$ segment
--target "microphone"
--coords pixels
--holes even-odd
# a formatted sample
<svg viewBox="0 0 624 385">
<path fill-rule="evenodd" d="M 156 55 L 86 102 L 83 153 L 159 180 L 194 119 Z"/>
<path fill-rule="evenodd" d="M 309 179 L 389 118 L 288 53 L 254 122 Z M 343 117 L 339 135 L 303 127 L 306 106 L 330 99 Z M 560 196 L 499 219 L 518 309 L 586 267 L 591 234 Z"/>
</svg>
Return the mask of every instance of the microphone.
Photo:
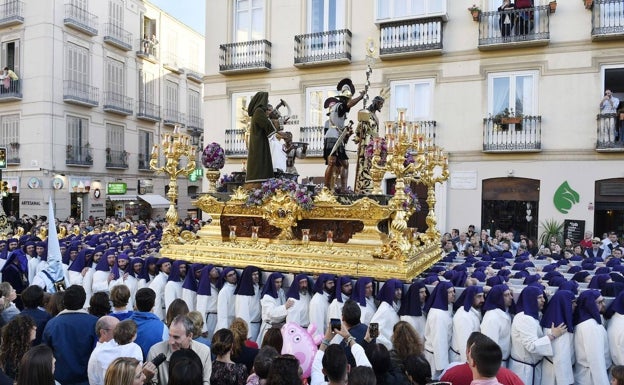
<svg viewBox="0 0 624 385">
<path fill-rule="evenodd" d="M 166 360 L 166 355 L 163 353 L 161 353 L 155 357 L 151 362 L 157 367 L 161 364 Z"/>
</svg>

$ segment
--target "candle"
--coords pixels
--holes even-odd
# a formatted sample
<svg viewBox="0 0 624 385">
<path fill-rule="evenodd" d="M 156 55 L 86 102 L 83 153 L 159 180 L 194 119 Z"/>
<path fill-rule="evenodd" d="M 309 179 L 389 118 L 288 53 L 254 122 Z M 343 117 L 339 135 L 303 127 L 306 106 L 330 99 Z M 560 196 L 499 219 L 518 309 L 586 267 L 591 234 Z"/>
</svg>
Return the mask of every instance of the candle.
<svg viewBox="0 0 624 385">
<path fill-rule="evenodd" d="M 153 146 L 152 153 L 155 154 L 156 154 L 158 150 L 158 146 L 154 144 Z"/>
</svg>

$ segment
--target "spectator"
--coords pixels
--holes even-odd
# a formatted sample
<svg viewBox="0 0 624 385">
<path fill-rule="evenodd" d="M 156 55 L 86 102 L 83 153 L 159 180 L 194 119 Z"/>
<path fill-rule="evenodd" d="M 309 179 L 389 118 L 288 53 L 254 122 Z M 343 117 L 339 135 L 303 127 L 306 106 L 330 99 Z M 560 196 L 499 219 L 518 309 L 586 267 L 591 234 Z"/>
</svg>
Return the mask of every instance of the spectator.
<svg viewBox="0 0 624 385">
<path fill-rule="evenodd" d="M 233 332 L 234 340 L 231 356 L 234 363 L 243 363 L 246 367 L 249 374 L 252 368 L 255 357 L 258 353 L 258 349 L 247 346 L 247 341 L 248 331 L 246 322 L 241 318 L 236 317 L 233 321 L 229 329 Z"/>
<path fill-rule="evenodd" d="M 172 301 L 167 310 L 165 320 L 165 324 L 169 327 L 174 318 L 175 318 L 179 315 L 185 315 L 189 313 L 189 309 L 187 304 L 181 298 L 177 298 Z"/>
<path fill-rule="evenodd" d="M 113 309 L 110 315 L 122 321 L 129 318 L 133 313 L 132 311 L 127 309 L 130 298 L 131 293 L 129 288 L 125 285 L 121 284 L 122 285 L 115 285 L 111 290 L 110 299 L 112 303 Z"/>
<path fill-rule="evenodd" d="M 620 365 L 616 365 L 611 368 L 611 377 L 612 375 L 611 385 L 624 385 L 624 366 Z"/>
<path fill-rule="evenodd" d="M 32 346 L 38 345 L 41 341 L 41 337 L 46 324 L 51 318 L 50 314 L 43 310 L 42 305 L 43 307 L 44 292 L 42 288 L 35 285 L 31 285 L 22 292 L 22 299 L 24 306 L 24 310 L 19 314 L 23 316 L 30 316 L 35 321 L 37 328 L 36 336 Z"/>
<path fill-rule="evenodd" d="M 33 319 L 28 316 L 20 316 L 14 318 L 2 328 L 2 342 L 0 346 L 0 367 L 7 376 L 14 379 L 18 376 L 19 364 L 23 356 L 29 349 L 36 335 L 36 325 Z"/>
<path fill-rule="evenodd" d="M 195 352 L 189 349 L 182 349 L 174 352 L 171 355 L 169 370 L 169 381 L 167 385 L 203 385 L 203 369 L 201 360 Z"/>
<path fill-rule="evenodd" d="M 17 378 L 16 385 L 55 385 L 54 373 L 55 361 L 52 350 L 46 345 L 38 345 L 26 352 L 20 362 L 19 369 L 19 373 Z M 4 383 L 0 380 L 0 385 L 9 385 Z"/>
<path fill-rule="evenodd" d="M 373 369 L 369 367 L 364 366 L 355 367 L 350 370 L 349 374 L 348 385 L 376 385 L 377 381 Z"/>
<path fill-rule="evenodd" d="M 197 311 L 190 311 L 187 315 L 192 321 L 194 326 L 193 333 L 194 337 L 193 340 L 204 344 L 210 348 L 211 341 L 206 338 L 202 336 L 202 331 L 204 323 L 203 318 L 201 313 Z"/>
<path fill-rule="evenodd" d="M 210 380 L 211 385 L 244 385 L 248 372 L 246 366 L 241 363 L 236 363 L 230 359 L 234 342 L 234 335 L 230 329 L 221 329 L 214 333 L 212 340 L 212 352 L 216 355 L 216 359 L 212 363 L 212 372 Z"/>
<path fill-rule="evenodd" d="M 98 339 L 97 346 L 101 344 L 105 343 L 113 339 L 114 334 L 114 330 L 119 321 L 119 320 L 114 317 L 110 316 L 103 316 L 97 320 L 95 327 L 95 332 Z"/>
<path fill-rule="evenodd" d="M 0 314 L 1 320 L 0 326 L 7 323 L 20 313 L 20 310 L 16 306 L 14 302 L 17 298 L 17 294 L 15 290 L 10 283 L 6 282 L 2 282 L 0 285 L 0 295 L 2 299 L 0 310 Z"/>
<path fill-rule="evenodd" d="M 423 356 L 419 355 L 410 355 L 405 362 L 405 373 L 409 381 L 413 385 L 425 385 L 431 381 L 431 368 L 427 360 Z"/>
<path fill-rule="evenodd" d="M 145 381 L 145 376 L 142 371 L 142 367 L 137 359 L 129 357 L 121 357 L 114 360 L 110 365 L 106 371 L 104 382 L 105 385 L 142 385 Z"/>
<path fill-rule="evenodd" d="M 294 356 L 289 354 L 285 354 L 275 358 L 272 364 L 266 381 L 266 385 L 301 385 L 302 383 L 300 376 L 301 375 L 299 363 L 298 359 Z"/>
<path fill-rule="evenodd" d="M 260 349 L 254 360 L 253 367 L 253 373 L 248 377 L 247 381 L 247 385 L 264 385 L 273 361 L 280 354 L 271 346 L 267 346 Z"/>
<path fill-rule="evenodd" d="M 267 330 L 262 343 L 261 348 L 266 346 L 270 346 L 274 348 L 281 354 L 282 349 L 283 345 L 283 338 L 280 329 L 281 328 L 273 327 Z"/>
<path fill-rule="evenodd" d="M 105 292 L 96 292 L 91 296 L 89 303 L 89 313 L 99 318 L 104 316 L 110 313 L 111 309 L 109 295 Z"/>
<path fill-rule="evenodd" d="M 471 384 L 488 385 L 500 385 L 496 377 L 497 372 L 501 366 L 502 360 L 502 352 L 499 346 L 492 340 L 488 338 L 483 338 L 473 343 L 468 352 L 468 363 L 472 372 L 473 380 Z"/>
<path fill-rule="evenodd" d="M 135 296 L 135 303 L 137 311 L 134 312 L 130 318 L 137 324 L 137 337 L 135 341 L 142 349 L 143 357 L 147 357 L 150 348 L 157 343 L 162 341 L 166 341 L 169 337 L 166 325 L 151 311 L 154 306 L 156 295 L 152 289 L 146 287 L 138 290 Z"/>
<path fill-rule="evenodd" d="M 64 291 L 59 291 L 54 293 L 50 296 L 48 301 L 45 307 L 46 310 L 53 318 L 66 308 L 63 306 L 63 301 L 65 293 Z"/>
<path fill-rule="evenodd" d="M 406 371 L 405 364 L 408 359 L 413 356 L 422 356 L 424 352 L 424 347 L 422 339 L 411 325 L 405 321 L 399 321 L 394 327 L 392 337 L 393 348 L 390 352 L 392 363 L 393 366 L 397 368 L 402 372 Z"/>
</svg>

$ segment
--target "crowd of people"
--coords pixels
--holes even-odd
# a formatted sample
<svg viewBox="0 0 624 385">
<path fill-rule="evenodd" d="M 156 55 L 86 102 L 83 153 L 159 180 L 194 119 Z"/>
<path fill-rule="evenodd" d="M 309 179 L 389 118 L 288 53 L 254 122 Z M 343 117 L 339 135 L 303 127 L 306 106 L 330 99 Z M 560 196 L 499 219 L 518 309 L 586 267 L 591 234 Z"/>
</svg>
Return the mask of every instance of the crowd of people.
<svg viewBox="0 0 624 385">
<path fill-rule="evenodd" d="M 161 228 L 160 222 L 136 223 L 111 218 L 97 223 L 59 222 L 48 240 L 42 218 L 33 218 L 31 227 L 16 226 L 16 237 L 0 242 L 1 298 L 0 384 L 8 383 L 113 384 L 323 384 L 424 384 L 437 380 L 460 384 L 604 384 L 621 380 L 624 362 L 624 308 L 622 250 L 615 232 L 601 239 L 588 232 L 578 245 L 553 239 L 544 246 L 515 232 L 476 232 L 473 225 L 464 233 L 454 230 L 442 237 L 443 258 L 411 283 L 392 278 L 382 283 L 368 277 L 296 274 L 264 271 L 252 265 L 242 269 L 170 259 L 159 255 Z M 311 333 L 318 348 L 307 369 L 304 356 L 286 354 L 283 324 L 295 324 Z M 53 269 L 51 246 L 58 238 L 61 268 Z M 192 221 L 180 225 L 193 229 Z M 46 280 L 46 275 L 59 275 Z"/>
</svg>

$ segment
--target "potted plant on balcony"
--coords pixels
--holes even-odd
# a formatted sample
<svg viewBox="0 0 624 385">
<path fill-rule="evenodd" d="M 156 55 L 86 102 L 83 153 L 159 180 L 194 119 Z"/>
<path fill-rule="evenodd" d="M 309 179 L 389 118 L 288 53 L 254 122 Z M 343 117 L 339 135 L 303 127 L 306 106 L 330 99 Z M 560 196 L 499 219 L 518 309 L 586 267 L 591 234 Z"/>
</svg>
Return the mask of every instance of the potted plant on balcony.
<svg viewBox="0 0 624 385">
<path fill-rule="evenodd" d="M 11 141 L 10 146 L 13 150 L 18 150 L 20 146 L 20 143 L 16 142 L 12 142 Z"/>
<path fill-rule="evenodd" d="M 549 7 L 550 13 L 555 13 L 557 6 L 557 1 L 555 0 L 549 2 Z"/>
<path fill-rule="evenodd" d="M 506 108 L 494 116 L 493 121 L 496 124 L 500 125 L 503 130 L 508 129 L 508 124 L 514 124 L 517 131 L 522 129 L 522 125 L 523 114 L 519 113 L 513 111 L 515 110 Z"/>
<path fill-rule="evenodd" d="M 479 21 L 481 10 L 476 4 L 473 4 L 472 6 L 468 8 L 468 10 L 471 14 L 473 18 L 473 21 Z"/>
<path fill-rule="evenodd" d="M 585 5 L 586 10 L 587 9 L 591 9 L 593 6 L 593 0 L 583 0 Z"/>
</svg>

